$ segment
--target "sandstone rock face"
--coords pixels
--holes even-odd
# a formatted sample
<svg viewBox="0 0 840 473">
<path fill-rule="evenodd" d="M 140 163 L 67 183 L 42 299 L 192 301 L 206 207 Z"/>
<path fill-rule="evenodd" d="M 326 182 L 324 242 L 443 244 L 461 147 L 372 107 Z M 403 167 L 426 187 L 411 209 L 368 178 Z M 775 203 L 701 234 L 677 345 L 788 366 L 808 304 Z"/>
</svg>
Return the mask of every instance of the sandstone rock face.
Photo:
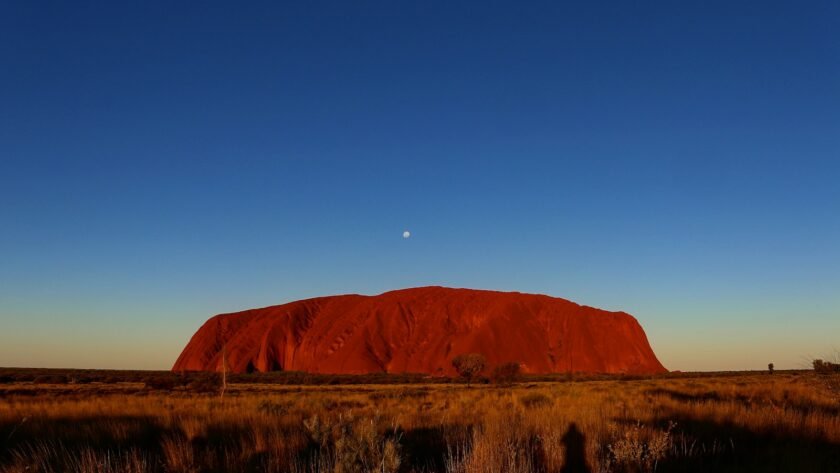
<svg viewBox="0 0 840 473">
<path fill-rule="evenodd" d="M 215 316 L 206 322 L 195 334 L 174 365 L 173 371 L 221 370 L 223 346 L 228 370 L 234 372 L 290 370 L 323 373 L 340 373 L 403 372 L 453 375 L 451 360 L 461 353 L 482 353 L 490 366 L 507 362 L 519 362 L 526 373 L 572 372 L 650 374 L 666 371 L 653 352 L 639 323 L 629 313 L 605 311 L 544 295 L 437 287 L 424 287 L 392 291 L 377 296 L 345 295 L 314 298 L 271 307 Z"/>
</svg>

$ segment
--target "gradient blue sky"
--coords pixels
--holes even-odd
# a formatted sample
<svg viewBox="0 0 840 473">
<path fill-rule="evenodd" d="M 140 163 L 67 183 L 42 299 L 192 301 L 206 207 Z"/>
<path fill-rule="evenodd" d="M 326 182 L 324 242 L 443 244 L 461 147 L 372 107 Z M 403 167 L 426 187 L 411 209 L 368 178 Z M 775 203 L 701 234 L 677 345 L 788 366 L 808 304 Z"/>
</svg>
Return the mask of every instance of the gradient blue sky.
<svg viewBox="0 0 840 473">
<path fill-rule="evenodd" d="M 441 285 L 544 293 L 607 309 L 629 311 L 639 319 L 660 359 L 670 369 L 692 370 L 796 368 L 840 345 L 840 2 L 822 2 L 514 2 L 60 2 L 14 1 L 0 4 L 0 366 L 29 366 L 168 369 L 196 328 L 210 315 L 333 293 L 376 293 L 409 286 Z"/>
</svg>

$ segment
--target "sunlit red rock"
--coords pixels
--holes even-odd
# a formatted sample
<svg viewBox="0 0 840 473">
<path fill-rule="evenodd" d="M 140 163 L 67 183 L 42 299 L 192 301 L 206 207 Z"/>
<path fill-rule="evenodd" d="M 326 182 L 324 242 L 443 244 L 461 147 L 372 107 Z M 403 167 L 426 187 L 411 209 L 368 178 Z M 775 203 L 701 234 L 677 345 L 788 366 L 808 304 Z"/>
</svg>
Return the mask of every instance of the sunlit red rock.
<svg viewBox="0 0 840 473">
<path fill-rule="evenodd" d="M 173 371 L 220 370 L 223 350 L 228 370 L 234 372 L 286 370 L 325 373 L 405 372 L 452 375 L 451 359 L 462 353 L 482 353 L 490 366 L 511 361 L 520 362 L 526 373 L 570 372 L 652 374 L 666 371 L 655 356 L 639 323 L 631 315 L 621 312 L 610 312 L 543 295 L 436 287 L 422 287 L 394 291 L 374 296 L 344 295 L 314 298 L 271 307 L 215 316 L 206 322 L 192 338 L 173 367 Z"/>
</svg>

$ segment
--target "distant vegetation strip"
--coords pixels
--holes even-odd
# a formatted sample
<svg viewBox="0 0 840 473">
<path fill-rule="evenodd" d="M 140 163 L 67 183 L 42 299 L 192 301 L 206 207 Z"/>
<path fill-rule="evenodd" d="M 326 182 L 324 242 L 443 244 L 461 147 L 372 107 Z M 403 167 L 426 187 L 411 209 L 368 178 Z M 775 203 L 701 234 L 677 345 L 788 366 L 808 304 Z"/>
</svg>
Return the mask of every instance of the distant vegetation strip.
<svg viewBox="0 0 840 473">
<path fill-rule="evenodd" d="M 168 371 L 121 370 L 27 368 L 0 368 L 0 384 L 21 383 L 52 384 L 125 383 L 143 383 L 153 388 L 172 388 L 213 384 L 218 381 L 220 374 L 212 372 L 192 372 L 176 373 Z M 267 372 L 269 373 L 228 374 L 227 382 L 231 384 L 329 385 L 392 384 L 437 384 L 466 383 L 470 380 L 459 378 L 439 377 L 416 373 L 322 374 L 288 371 Z M 516 380 L 522 382 L 550 382 L 612 380 L 623 381 L 654 379 L 671 379 L 737 376 L 748 374 L 762 373 L 762 371 L 731 371 L 727 372 L 674 372 L 656 375 L 635 375 L 584 373 L 563 373 L 536 375 L 518 374 Z M 492 375 L 478 377 L 471 381 L 480 384 L 494 382 Z M 780 374 L 804 373 L 810 370 L 776 370 Z"/>
</svg>

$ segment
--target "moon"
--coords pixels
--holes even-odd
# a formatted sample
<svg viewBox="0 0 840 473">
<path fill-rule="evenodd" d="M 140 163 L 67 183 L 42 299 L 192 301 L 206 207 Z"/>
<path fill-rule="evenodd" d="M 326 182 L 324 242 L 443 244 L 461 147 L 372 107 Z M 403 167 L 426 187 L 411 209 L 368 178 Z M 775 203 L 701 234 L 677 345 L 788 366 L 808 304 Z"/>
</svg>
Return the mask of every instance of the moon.
<svg viewBox="0 0 840 473">
<path fill-rule="evenodd" d="M 402 233 L 402 237 L 405 239 L 408 239 L 411 235 L 411 233 L 407 230 Z"/>
</svg>

